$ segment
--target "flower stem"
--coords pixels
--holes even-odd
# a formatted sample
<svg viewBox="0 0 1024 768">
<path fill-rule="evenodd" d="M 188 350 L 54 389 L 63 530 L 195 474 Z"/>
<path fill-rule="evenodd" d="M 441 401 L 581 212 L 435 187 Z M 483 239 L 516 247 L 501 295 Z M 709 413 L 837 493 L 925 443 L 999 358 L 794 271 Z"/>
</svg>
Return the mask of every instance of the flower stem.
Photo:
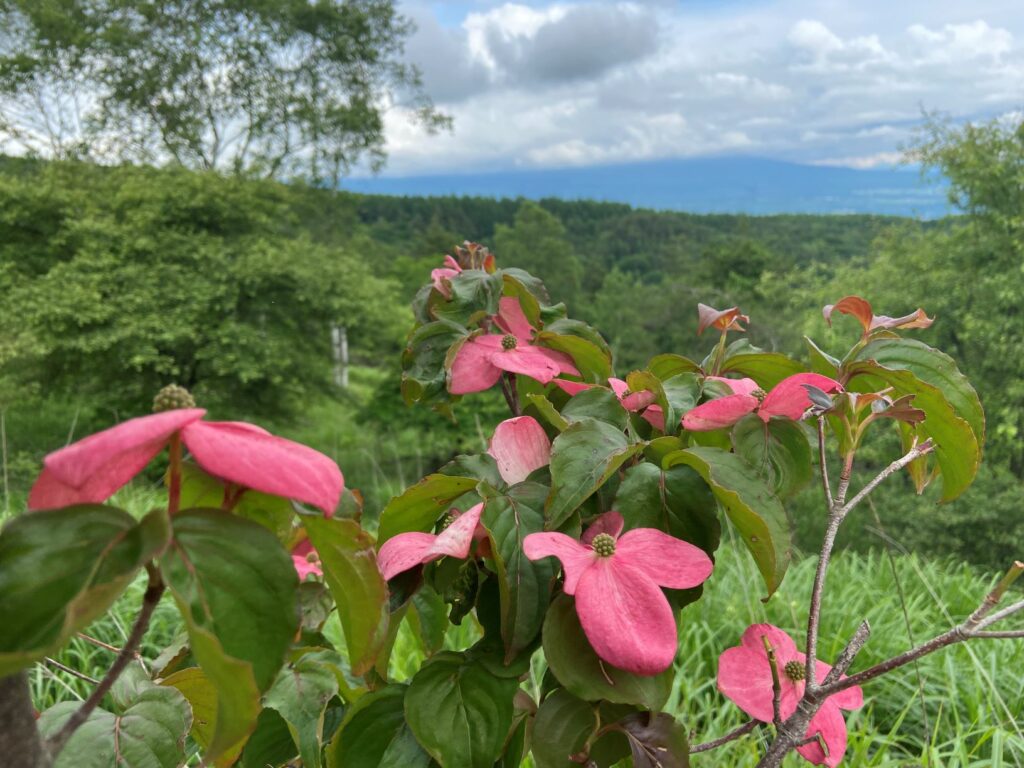
<svg viewBox="0 0 1024 768">
<path fill-rule="evenodd" d="M 126 642 L 104 677 L 86 701 L 71 716 L 57 733 L 49 739 L 47 745 L 52 756 L 56 757 L 76 730 L 87 721 L 92 712 L 97 708 L 125 668 L 132 661 L 151 620 L 153 613 L 165 590 L 161 575 L 151 562 L 146 566 L 149 578 L 149 582 L 143 597 L 142 606 Z"/>
<path fill-rule="evenodd" d="M 171 436 L 169 443 L 169 480 L 168 513 L 172 516 L 178 512 L 180 504 L 182 451 L 180 435 L 176 433 Z"/>
</svg>

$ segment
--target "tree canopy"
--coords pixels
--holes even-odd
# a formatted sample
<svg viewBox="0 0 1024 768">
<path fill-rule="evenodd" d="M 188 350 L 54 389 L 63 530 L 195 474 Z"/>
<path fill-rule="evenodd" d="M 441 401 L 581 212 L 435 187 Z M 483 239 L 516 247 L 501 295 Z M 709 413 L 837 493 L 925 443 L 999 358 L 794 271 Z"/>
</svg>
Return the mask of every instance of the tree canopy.
<svg viewBox="0 0 1024 768">
<path fill-rule="evenodd" d="M 354 163 L 363 159 L 376 168 L 384 161 L 383 112 L 394 106 L 404 107 L 431 130 L 446 125 L 449 119 L 437 112 L 422 87 L 418 70 L 402 61 L 403 43 L 413 28 L 389 0 L 58 0 L 0 0 L 0 90 L 4 106 L 0 132 L 24 150 L 50 156 L 155 162 L 273 177 L 298 177 L 336 184 Z"/>
</svg>

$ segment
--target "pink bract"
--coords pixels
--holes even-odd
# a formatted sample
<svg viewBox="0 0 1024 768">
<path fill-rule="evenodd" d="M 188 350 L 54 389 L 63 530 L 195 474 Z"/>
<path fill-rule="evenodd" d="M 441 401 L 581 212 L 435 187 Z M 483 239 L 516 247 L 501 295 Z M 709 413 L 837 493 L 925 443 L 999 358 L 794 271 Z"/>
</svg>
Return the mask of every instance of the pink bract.
<svg viewBox="0 0 1024 768">
<path fill-rule="evenodd" d="M 762 638 L 767 638 L 774 651 L 781 686 L 780 715 L 784 720 L 793 714 L 804 691 L 804 680 L 794 680 L 785 673 L 786 664 L 792 662 L 801 670 L 806 663 L 806 656 L 798 651 L 795 644 L 788 634 L 771 624 L 754 624 L 743 633 L 740 646 L 728 649 L 719 656 L 718 689 L 753 719 L 771 723 L 773 718 L 773 693 L 772 670 Z M 828 749 L 827 757 L 818 742 L 813 741 L 798 748 L 798 752 L 810 762 L 834 767 L 841 761 L 846 749 L 847 733 L 841 709 L 852 710 L 863 706 L 863 694 L 860 687 L 855 686 L 827 698 L 810 722 L 806 734 L 809 738 L 820 733 Z M 831 669 L 828 664 L 816 660 L 816 681 L 821 682 Z"/>
<path fill-rule="evenodd" d="M 209 474 L 242 487 L 292 499 L 318 507 L 327 515 L 332 515 L 344 488 L 343 476 L 334 461 L 309 447 L 271 435 L 257 426 L 239 422 L 202 422 L 203 409 L 178 409 L 131 419 L 45 456 L 43 470 L 29 494 L 29 508 L 34 510 L 105 501 L 134 477 L 167 445 L 173 435 L 178 434 L 198 465 Z"/>
<path fill-rule="evenodd" d="M 295 568 L 299 577 L 300 581 L 305 581 L 309 575 L 321 577 L 323 575 L 319 557 L 311 542 L 307 538 L 293 548 L 291 554 Z"/>
<path fill-rule="evenodd" d="M 389 580 L 398 574 L 419 565 L 448 556 L 465 559 L 469 554 L 484 505 L 480 503 L 459 515 L 450 525 L 437 535 L 415 531 L 398 534 L 384 542 L 377 554 L 378 568 L 385 579 Z"/>
<path fill-rule="evenodd" d="M 457 262 L 451 255 L 446 255 L 444 261 L 444 267 L 432 270 L 431 277 L 433 287 L 447 299 L 451 299 L 451 289 L 448 281 L 463 271 Z"/>
<path fill-rule="evenodd" d="M 698 586 L 709 577 L 713 568 L 710 558 L 700 549 L 656 529 L 638 528 L 622 534 L 623 518 L 616 512 L 607 512 L 593 523 L 580 541 L 558 532 L 533 533 L 524 538 L 523 551 L 531 561 L 554 555 L 561 561 L 565 576 L 563 588 L 566 593 L 575 596 L 577 613 L 583 630 L 597 655 L 614 666 L 641 675 L 655 675 L 669 668 L 675 656 L 678 639 L 674 612 L 660 587 L 680 589 Z M 594 549 L 595 538 L 602 534 L 614 540 L 613 554 L 603 556 Z"/>
<path fill-rule="evenodd" d="M 512 485 L 524 481 L 534 470 L 547 465 L 550 461 L 551 443 L 542 426 L 533 418 L 528 415 L 504 420 L 496 428 L 489 445 L 488 452 L 496 461 L 500 475 L 508 484 Z"/>
<path fill-rule="evenodd" d="M 497 383 L 503 372 L 525 375 L 546 384 L 560 374 L 580 375 L 570 356 L 564 353 L 532 344 L 534 330 L 523 313 L 517 298 L 505 297 L 500 300 L 500 311 L 493 321 L 505 334 L 486 334 L 466 340 L 457 352 L 450 371 L 449 390 L 452 394 L 461 395 L 485 390 Z M 506 339 L 514 340 L 514 346 L 506 349 Z"/>
<path fill-rule="evenodd" d="M 628 384 L 624 380 L 612 377 L 608 379 L 609 386 L 625 409 L 631 412 L 638 412 L 641 417 L 657 429 L 664 432 L 664 414 L 660 406 L 654 403 L 654 395 L 650 391 L 630 392 Z M 592 388 L 596 385 L 559 379 L 555 379 L 553 383 L 572 397 L 580 392 Z"/>
<path fill-rule="evenodd" d="M 732 380 L 719 377 L 708 377 L 709 379 L 724 382 L 732 389 L 734 393 L 704 403 L 688 411 L 682 418 L 682 426 L 689 431 L 709 431 L 733 425 L 746 415 L 755 411 L 765 424 L 774 416 L 795 420 L 801 419 L 806 411 L 812 404 L 805 385 L 813 386 L 829 393 L 843 389 L 837 380 L 814 373 L 801 373 L 783 379 L 760 401 L 753 393 L 758 387 L 751 379 Z"/>
</svg>

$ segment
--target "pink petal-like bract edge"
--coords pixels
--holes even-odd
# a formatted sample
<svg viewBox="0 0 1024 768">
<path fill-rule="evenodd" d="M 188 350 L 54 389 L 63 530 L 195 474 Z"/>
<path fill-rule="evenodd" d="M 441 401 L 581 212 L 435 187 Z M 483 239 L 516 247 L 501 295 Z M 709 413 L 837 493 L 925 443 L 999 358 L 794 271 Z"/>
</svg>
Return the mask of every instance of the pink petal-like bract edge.
<svg viewBox="0 0 1024 768">
<path fill-rule="evenodd" d="M 562 565 L 565 576 L 563 590 L 566 594 L 573 595 L 581 576 L 598 558 L 591 548 L 562 533 L 556 532 L 539 532 L 527 535 L 523 541 L 523 552 L 529 560 L 537 560 L 551 556 L 557 557 Z"/>
<path fill-rule="evenodd" d="M 501 336 L 482 336 L 465 341 L 455 355 L 449 375 L 449 393 L 456 395 L 469 394 L 489 389 L 496 384 L 501 377 L 501 370 L 490 363 L 490 356 L 495 352 L 495 345 L 486 341 L 492 338 L 497 340 L 497 348 L 500 349 Z"/>
<path fill-rule="evenodd" d="M 590 389 L 595 385 L 580 382 L 570 381 L 556 378 L 550 382 L 572 397 L 580 392 Z"/>
<path fill-rule="evenodd" d="M 576 588 L 576 609 L 584 632 L 597 655 L 607 663 L 638 675 L 656 675 L 670 667 L 676 654 L 678 637 L 674 614 L 664 594 L 657 585 L 627 563 L 619 561 L 616 554 L 606 558 L 598 558 L 594 565 L 584 571 Z"/>
<path fill-rule="evenodd" d="M 749 395 L 760 388 L 756 381 L 750 378 L 746 378 L 736 379 L 718 376 L 707 376 L 705 380 L 719 382 L 730 388 L 732 394 L 740 394 Z"/>
<path fill-rule="evenodd" d="M 743 394 L 734 394 L 712 400 L 697 406 L 686 413 L 683 417 L 681 422 L 684 429 L 691 431 L 710 431 L 730 426 L 734 424 L 744 416 L 756 410 L 759 403 L 755 396 Z"/>
<path fill-rule="evenodd" d="M 198 421 L 188 425 L 182 432 L 182 439 L 199 465 L 211 475 L 250 489 L 299 501 L 319 508 L 328 516 L 333 514 L 344 488 L 343 475 L 335 462 L 323 454 L 302 444 L 228 423 Z"/>
<path fill-rule="evenodd" d="M 848 738 L 845 720 L 841 712 L 830 698 L 825 701 L 809 723 L 806 734 L 808 738 L 820 733 L 828 748 L 827 758 L 819 743 L 815 740 L 797 748 L 798 753 L 812 764 L 823 765 L 834 768 L 842 761 L 846 751 Z"/>
<path fill-rule="evenodd" d="M 495 460 L 502 478 L 510 485 L 522 482 L 535 470 L 548 464 L 550 460 L 551 443 L 542 426 L 531 416 L 521 416 L 501 422 L 496 428 L 490 442 L 488 452 Z"/>
<path fill-rule="evenodd" d="M 629 565 L 646 576 L 657 585 L 668 588 L 683 589 L 695 587 L 703 583 L 713 572 L 713 564 L 709 556 L 699 548 L 655 528 L 638 528 L 626 532 L 616 542 L 615 560 Z"/>
<path fill-rule="evenodd" d="M 816 373 L 803 373 L 790 376 L 779 382 L 766 396 L 760 406 L 759 415 L 765 423 L 773 416 L 779 416 L 798 421 L 812 404 L 810 397 L 804 385 L 814 386 L 830 394 L 842 388 L 838 381 Z"/>
<path fill-rule="evenodd" d="M 83 503 L 98 503 L 104 501 L 141 471 L 164 447 L 172 435 L 188 425 L 201 419 L 206 412 L 202 409 L 177 409 L 132 419 L 87 437 L 44 458 L 44 469 L 29 495 L 29 509 L 44 509 Z"/>
<path fill-rule="evenodd" d="M 392 537 L 383 544 L 377 554 L 378 567 L 385 580 L 389 580 L 399 573 L 419 565 L 447 556 L 466 558 L 470 551 L 484 505 L 480 503 L 459 515 L 447 528 L 437 535 L 420 532 L 405 532 Z"/>
<path fill-rule="evenodd" d="M 317 553 L 309 539 L 305 539 L 292 549 L 291 555 L 300 581 L 305 581 L 309 575 L 322 576 L 322 569 L 318 561 L 309 561 L 308 555 Z"/>
<path fill-rule="evenodd" d="M 581 538 L 581 544 L 590 545 L 597 534 L 605 533 L 617 539 L 623 530 L 625 522 L 623 516 L 617 511 L 612 510 L 601 514 L 588 526 Z"/>
<path fill-rule="evenodd" d="M 499 312 L 494 321 L 505 333 L 509 333 L 516 337 L 519 342 L 529 343 L 533 336 L 534 329 L 524 314 L 519 299 L 515 297 L 502 297 L 499 301 Z"/>
<path fill-rule="evenodd" d="M 398 574 L 432 559 L 427 553 L 433 545 L 437 537 L 432 534 L 420 532 L 405 532 L 389 538 L 381 547 L 377 554 L 377 564 L 380 572 L 385 580 L 389 580 Z"/>
</svg>

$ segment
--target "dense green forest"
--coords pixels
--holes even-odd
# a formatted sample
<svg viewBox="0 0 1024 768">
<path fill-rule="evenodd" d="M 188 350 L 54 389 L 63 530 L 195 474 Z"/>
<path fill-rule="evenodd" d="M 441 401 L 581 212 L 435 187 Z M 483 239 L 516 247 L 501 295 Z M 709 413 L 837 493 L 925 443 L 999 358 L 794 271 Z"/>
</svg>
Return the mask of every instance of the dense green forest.
<svg viewBox="0 0 1024 768">
<path fill-rule="evenodd" d="M 701 216 L 590 202 L 375 197 L 187 170 L 6 159 L 0 167 L 0 406 L 3 416 L 5 506 L 16 509 L 45 452 L 92 429 L 147 410 L 152 393 L 171 380 L 187 385 L 216 417 L 270 419 L 282 433 L 304 439 L 337 457 L 351 486 L 364 490 L 370 515 L 390 493 L 481 437 L 490 414 L 456 409 L 455 420 L 401 403 L 398 377 L 411 297 L 449 250 L 464 239 L 487 243 L 504 266 L 519 266 L 539 275 L 572 312 L 603 331 L 616 354 L 616 370 L 623 375 L 662 350 L 696 354 L 697 303 L 738 307 L 751 316 L 750 341 L 800 356 L 808 333 L 828 348 L 832 334 L 850 335 L 844 318 L 828 329 L 819 308 L 851 292 L 867 296 L 879 312 L 896 316 L 921 306 L 938 320 L 920 338 L 950 351 L 978 387 L 988 414 L 987 462 L 975 488 L 961 500 L 941 508 L 927 491 L 911 508 L 878 506 L 876 519 L 847 535 L 860 547 L 880 543 L 887 537 L 912 548 L 1001 564 L 1024 529 L 1017 502 L 1024 465 L 1024 396 L 1021 322 L 1024 130 L 996 124 L 955 130 L 937 126 L 916 151 L 924 166 L 944 171 L 963 216 L 934 223 L 874 216 Z M 332 329 L 345 327 L 351 352 L 350 387 L 335 385 Z M 810 513 L 796 515 L 810 531 L 816 518 Z"/>
</svg>

